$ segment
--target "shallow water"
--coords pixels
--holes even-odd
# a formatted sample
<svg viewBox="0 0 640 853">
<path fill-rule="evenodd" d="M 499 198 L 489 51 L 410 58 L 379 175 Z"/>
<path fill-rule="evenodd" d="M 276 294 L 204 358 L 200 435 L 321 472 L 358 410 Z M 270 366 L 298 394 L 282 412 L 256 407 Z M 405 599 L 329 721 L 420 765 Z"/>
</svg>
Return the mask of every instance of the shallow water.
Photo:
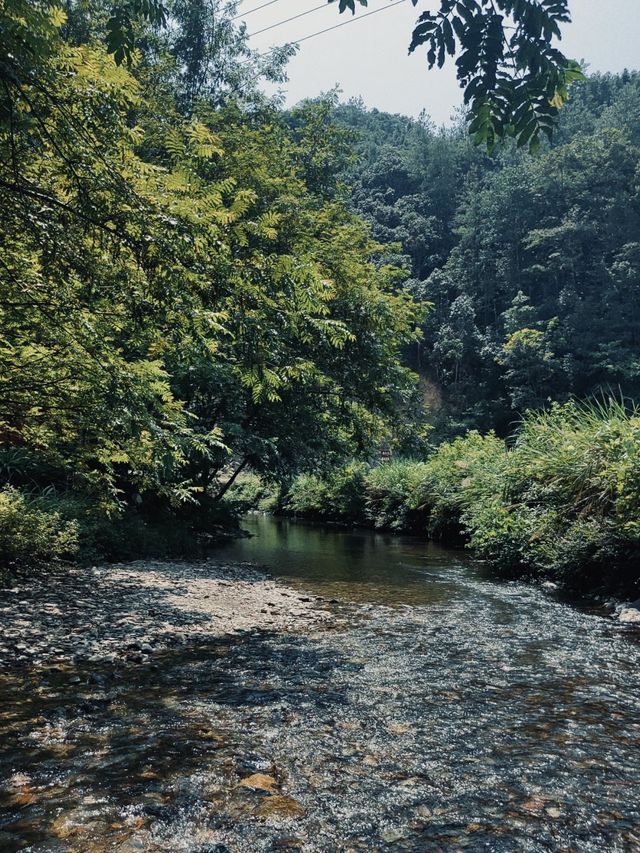
<svg viewBox="0 0 640 853">
<path fill-rule="evenodd" d="M 267 567 L 272 575 L 320 595 L 357 603 L 425 605 L 445 600 L 453 592 L 460 567 L 473 565 L 464 551 L 453 551 L 416 537 L 397 536 L 360 529 L 345 529 L 335 526 L 316 525 L 255 514 L 246 517 L 243 527 L 253 535 L 249 538 L 237 539 L 215 553 L 216 557 L 250 561 Z M 481 570 L 475 563 L 474 572 Z"/>
<path fill-rule="evenodd" d="M 0 846 L 1 851 L 189 851 L 193 853 L 275 851 L 629 851 L 640 850 L 640 651 L 636 634 L 598 613 L 566 605 L 524 585 L 491 582 L 466 556 L 407 538 L 328 530 L 253 516 L 248 522 L 256 536 L 224 548 L 215 557 L 260 562 L 286 582 L 334 600 L 335 624 L 300 636 L 256 632 L 222 640 L 190 643 L 159 654 L 140 667 L 81 665 L 57 670 L 8 672 L 0 680 L 1 797 Z"/>
</svg>

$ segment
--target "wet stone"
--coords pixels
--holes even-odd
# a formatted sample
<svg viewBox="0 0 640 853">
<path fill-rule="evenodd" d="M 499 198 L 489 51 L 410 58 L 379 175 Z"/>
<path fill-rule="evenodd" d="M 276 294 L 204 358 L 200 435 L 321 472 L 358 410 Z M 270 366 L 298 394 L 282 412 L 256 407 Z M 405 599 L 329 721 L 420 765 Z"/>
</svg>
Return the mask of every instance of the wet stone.
<svg viewBox="0 0 640 853">
<path fill-rule="evenodd" d="M 293 819 L 303 817 L 305 813 L 304 809 L 300 803 L 290 796 L 275 794 L 264 799 L 255 809 L 254 813 L 257 817 L 264 818 L 278 818 Z"/>
<path fill-rule="evenodd" d="M 628 624 L 636 624 L 640 625 L 640 609 L 636 609 L 635 607 L 628 607 L 621 611 L 618 618 L 620 622 Z"/>
<path fill-rule="evenodd" d="M 271 853 L 295 853 L 304 849 L 304 840 L 293 837 L 276 838 L 269 849 Z"/>
<path fill-rule="evenodd" d="M 265 579 L 249 567 L 237 566 L 223 579 L 219 565 L 149 564 L 89 574 L 96 593 L 61 594 L 69 580 L 53 576 L 48 587 L 19 594 L 28 604 L 1 613 L 13 641 L 42 650 L 43 664 L 17 667 L 4 656 L 0 679 L 0 810 L 3 820 L 0 850 L 51 853 L 108 853 L 141 850 L 145 853 L 248 853 L 299 850 L 303 853 L 477 851 L 540 853 L 544 850 L 587 853 L 635 850 L 640 822 L 638 747 L 639 738 L 640 648 L 628 626 L 563 605 L 539 589 L 490 582 L 452 556 L 433 568 L 432 599 L 403 607 L 380 606 L 365 582 L 366 608 L 340 599 L 340 620 L 260 622 L 271 609 L 304 608 L 302 587 L 279 597 L 273 581 L 252 602 L 251 624 L 242 627 L 210 611 L 224 592 L 232 612 L 244 617 L 239 601 Z M 52 648 L 66 650 L 58 662 L 48 657 L 38 597 L 61 610 L 49 626 Z M 344 586 L 324 584 L 325 598 L 340 596 Z M 144 665 L 125 660 L 126 654 L 147 655 Z M 154 580 L 146 589 L 142 574 Z"/>
<path fill-rule="evenodd" d="M 257 773 L 241 780 L 240 786 L 250 788 L 250 789 L 271 792 L 278 786 L 277 780 L 273 777 L 261 773 Z"/>
</svg>

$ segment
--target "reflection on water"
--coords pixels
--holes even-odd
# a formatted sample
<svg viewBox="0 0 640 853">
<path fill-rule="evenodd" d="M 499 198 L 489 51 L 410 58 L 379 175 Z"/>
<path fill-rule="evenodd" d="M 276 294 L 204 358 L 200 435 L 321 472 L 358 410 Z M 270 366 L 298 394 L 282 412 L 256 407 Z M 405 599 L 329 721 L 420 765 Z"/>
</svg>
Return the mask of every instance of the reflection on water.
<svg viewBox="0 0 640 853">
<path fill-rule="evenodd" d="M 242 526 L 252 534 L 251 538 L 236 540 L 215 554 L 223 558 L 252 561 L 265 565 L 272 574 L 325 596 L 334 596 L 348 601 L 384 604 L 424 604 L 443 600 L 453 593 L 459 573 L 479 571 L 469 560 L 465 552 L 446 549 L 418 537 L 398 536 L 359 529 L 345 529 L 330 526 L 306 524 L 287 519 L 277 519 L 261 514 L 246 516 Z"/>
<path fill-rule="evenodd" d="M 194 641 L 163 652 L 139 667 L 82 662 L 68 668 L 9 672 L 0 679 L 0 850 L 41 852 L 256 853 L 260 851 L 412 851 L 455 851 L 617 853 L 640 850 L 640 649 L 609 621 L 553 601 L 525 585 L 491 583 L 460 555 L 415 542 L 363 533 L 333 532 L 257 518 L 250 522 L 261 536 L 233 545 L 224 552 L 236 559 L 257 559 L 291 582 L 349 602 L 336 608 L 345 625 L 313 629 L 303 636 L 254 632 L 226 640 Z M 396 599 L 412 606 L 390 608 L 384 605 Z"/>
</svg>

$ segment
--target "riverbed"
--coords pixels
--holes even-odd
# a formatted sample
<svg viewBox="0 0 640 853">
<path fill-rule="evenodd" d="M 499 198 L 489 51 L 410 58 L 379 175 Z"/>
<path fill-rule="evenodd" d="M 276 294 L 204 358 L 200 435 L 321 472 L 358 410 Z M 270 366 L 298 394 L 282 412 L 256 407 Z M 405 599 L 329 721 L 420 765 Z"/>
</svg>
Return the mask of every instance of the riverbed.
<svg viewBox="0 0 640 853">
<path fill-rule="evenodd" d="M 266 567 L 284 598 L 293 597 L 298 618 L 270 620 L 269 606 L 261 622 L 236 631 L 182 630 L 179 641 L 166 640 L 148 653 L 135 647 L 126 655 L 20 660 L 0 673 L 0 851 L 101 853 L 105 851 L 183 851 L 191 853 L 253 853 L 260 851 L 581 851 L 640 851 L 640 646 L 636 629 L 619 625 L 606 611 L 564 601 L 525 584 L 496 582 L 464 554 L 410 538 L 326 529 L 255 516 L 246 521 L 254 537 L 232 543 L 192 570 L 199 584 L 222 565 Z M 193 625 L 202 626 L 202 611 L 192 602 Z M 29 589 L 14 604 L 28 611 Z M 305 618 L 306 608 L 322 611 L 322 618 Z M 154 601 L 154 610 L 176 602 Z"/>
</svg>

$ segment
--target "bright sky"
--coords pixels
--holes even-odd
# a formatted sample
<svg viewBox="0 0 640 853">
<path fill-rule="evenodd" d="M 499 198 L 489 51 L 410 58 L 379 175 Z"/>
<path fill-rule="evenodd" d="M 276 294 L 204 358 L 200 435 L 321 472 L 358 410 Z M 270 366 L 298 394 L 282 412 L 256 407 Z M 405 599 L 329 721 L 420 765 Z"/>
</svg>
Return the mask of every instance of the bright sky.
<svg viewBox="0 0 640 853">
<path fill-rule="evenodd" d="M 424 52 L 407 57 L 407 48 L 414 22 L 421 10 L 438 8 L 437 0 L 421 0 L 415 9 L 409 0 L 393 5 L 394 0 L 370 0 L 368 9 L 356 13 L 356 22 L 303 42 L 298 55 L 289 64 L 289 82 L 285 87 L 287 105 L 291 105 L 306 97 L 313 97 L 338 85 L 342 91 L 342 99 L 361 95 L 368 106 L 391 112 L 417 116 L 424 108 L 437 124 L 446 123 L 461 99 L 452 62 L 442 71 L 427 71 Z M 591 71 L 618 71 L 640 67 L 640 0 L 570 0 L 573 24 L 566 26 L 562 46 L 568 56 L 586 61 Z M 338 14 L 337 2 L 328 6 L 326 0 L 276 0 L 267 7 L 252 14 L 246 14 L 267 0 L 242 0 L 238 13 L 245 16 L 252 46 L 262 52 L 351 19 L 351 13 Z M 280 26 L 283 21 L 308 10 L 316 11 Z M 384 10 L 365 18 L 366 11 Z M 273 25 L 279 25 L 265 33 L 257 32 Z"/>
</svg>

